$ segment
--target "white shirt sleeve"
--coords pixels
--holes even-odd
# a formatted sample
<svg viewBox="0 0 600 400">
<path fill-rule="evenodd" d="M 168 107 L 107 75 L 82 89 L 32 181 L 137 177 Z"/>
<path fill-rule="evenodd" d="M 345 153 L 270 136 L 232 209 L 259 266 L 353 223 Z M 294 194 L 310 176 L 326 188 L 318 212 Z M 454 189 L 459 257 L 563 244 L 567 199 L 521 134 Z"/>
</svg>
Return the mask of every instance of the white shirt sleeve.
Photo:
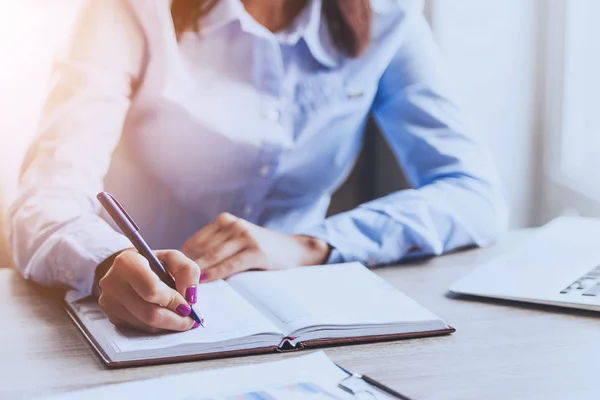
<svg viewBox="0 0 600 400">
<path fill-rule="evenodd" d="M 78 298 L 91 294 L 95 267 L 114 252 L 131 247 L 131 243 L 122 235 L 114 230 L 98 215 L 100 206 L 95 197 L 102 188 L 113 152 L 120 140 L 125 117 L 128 111 L 134 83 L 139 78 L 144 50 L 144 40 L 134 16 L 128 8 L 127 3 L 117 0 L 99 1 L 89 0 L 84 6 L 76 25 L 68 56 L 55 64 L 55 81 L 46 102 L 39 128 L 39 134 L 29 151 L 20 180 L 17 199 L 10 208 L 8 217 L 9 239 L 17 267 L 25 277 L 44 285 L 64 287 L 75 291 Z"/>
</svg>

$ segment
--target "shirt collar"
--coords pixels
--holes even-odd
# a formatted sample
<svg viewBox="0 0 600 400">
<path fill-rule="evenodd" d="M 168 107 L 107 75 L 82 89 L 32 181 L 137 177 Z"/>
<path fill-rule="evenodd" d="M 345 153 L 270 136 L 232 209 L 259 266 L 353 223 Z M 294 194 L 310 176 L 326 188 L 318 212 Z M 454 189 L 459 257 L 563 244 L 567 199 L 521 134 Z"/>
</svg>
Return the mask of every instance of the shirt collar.
<svg viewBox="0 0 600 400">
<path fill-rule="evenodd" d="M 332 68 L 339 64 L 341 56 L 333 42 L 328 30 L 327 21 L 323 18 L 322 7 L 322 0 L 309 0 L 309 4 L 307 5 L 306 9 L 298 18 L 303 25 L 299 25 L 303 28 L 302 37 L 314 58 L 319 62 L 328 68 Z"/>
<path fill-rule="evenodd" d="M 324 66 L 332 68 L 338 65 L 340 61 L 340 55 L 330 36 L 326 20 L 322 16 L 322 0 L 309 0 L 308 4 L 295 20 L 289 28 L 277 35 L 282 41 L 293 44 L 302 38 L 315 59 Z M 242 23 L 242 28 L 246 29 L 253 25 L 247 20 L 251 19 L 240 0 L 220 0 L 212 11 L 206 16 L 201 25 L 202 32 L 206 33 L 217 29 L 233 21 L 238 20 Z M 254 34 L 260 33 L 251 28 Z"/>
<path fill-rule="evenodd" d="M 203 18 L 200 27 L 201 32 L 206 33 L 213 31 L 235 20 L 241 20 L 245 11 L 240 0 L 219 0 L 212 10 Z"/>
</svg>

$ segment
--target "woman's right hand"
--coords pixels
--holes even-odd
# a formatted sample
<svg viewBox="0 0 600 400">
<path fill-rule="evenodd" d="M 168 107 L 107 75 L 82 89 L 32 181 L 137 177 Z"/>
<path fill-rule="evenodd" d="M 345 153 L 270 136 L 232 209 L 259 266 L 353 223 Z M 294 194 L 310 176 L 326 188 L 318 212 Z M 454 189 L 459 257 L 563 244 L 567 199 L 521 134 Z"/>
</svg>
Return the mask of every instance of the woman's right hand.
<svg viewBox="0 0 600 400">
<path fill-rule="evenodd" d="M 107 273 L 99 282 L 101 293 L 98 302 L 112 323 L 117 326 L 129 326 L 148 332 L 154 333 L 162 331 L 185 331 L 198 327 L 197 323 L 189 317 L 191 311 L 190 304 L 196 304 L 196 290 L 200 277 L 200 269 L 198 265 L 179 251 L 173 250 L 154 251 L 157 257 L 173 277 L 176 283 L 177 290 L 172 289 L 160 280 L 156 274 L 151 270 L 147 260 L 132 248 L 124 251 L 116 257 Z"/>
</svg>

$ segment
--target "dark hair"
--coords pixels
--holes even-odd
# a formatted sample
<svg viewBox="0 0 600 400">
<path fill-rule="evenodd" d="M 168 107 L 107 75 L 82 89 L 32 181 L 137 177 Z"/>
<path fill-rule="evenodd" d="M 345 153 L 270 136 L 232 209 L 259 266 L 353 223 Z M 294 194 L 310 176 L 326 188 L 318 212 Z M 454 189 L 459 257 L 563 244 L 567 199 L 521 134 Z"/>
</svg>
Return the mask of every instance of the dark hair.
<svg viewBox="0 0 600 400">
<path fill-rule="evenodd" d="M 352 57 L 357 57 L 369 45 L 370 35 L 371 11 L 370 0 L 324 0 L 322 4 L 322 12 L 327 22 L 329 31 L 335 45 L 342 52 Z M 192 30 L 197 31 L 202 18 L 212 10 L 219 0 L 172 0 L 171 11 L 177 37 L 185 30 Z"/>
</svg>

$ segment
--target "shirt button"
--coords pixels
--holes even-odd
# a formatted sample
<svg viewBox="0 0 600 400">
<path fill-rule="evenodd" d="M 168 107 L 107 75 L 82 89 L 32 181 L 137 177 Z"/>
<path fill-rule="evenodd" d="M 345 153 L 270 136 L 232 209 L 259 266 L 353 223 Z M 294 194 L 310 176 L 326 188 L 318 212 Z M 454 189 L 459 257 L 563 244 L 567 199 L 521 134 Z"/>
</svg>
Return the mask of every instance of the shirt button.
<svg viewBox="0 0 600 400">
<path fill-rule="evenodd" d="M 245 207 L 244 205 L 243 211 L 244 217 L 248 218 L 252 212 L 253 210 L 253 209 L 252 205 L 246 205 Z"/>
<path fill-rule="evenodd" d="M 260 168 L 259 172 L 260 176 L 265 177 L 268 175 L 269 175 L 271 169 L 270 169 L 269 165 L 264 165 Z"/>
<path fill-rule="evenodd" d="M 264 117 L 269 120 L 274 122 L 278 122 L 280 119 L 280 114 L 279 110 L 275 109 L 269 109 L 264 113 Z"/>
</svg>

